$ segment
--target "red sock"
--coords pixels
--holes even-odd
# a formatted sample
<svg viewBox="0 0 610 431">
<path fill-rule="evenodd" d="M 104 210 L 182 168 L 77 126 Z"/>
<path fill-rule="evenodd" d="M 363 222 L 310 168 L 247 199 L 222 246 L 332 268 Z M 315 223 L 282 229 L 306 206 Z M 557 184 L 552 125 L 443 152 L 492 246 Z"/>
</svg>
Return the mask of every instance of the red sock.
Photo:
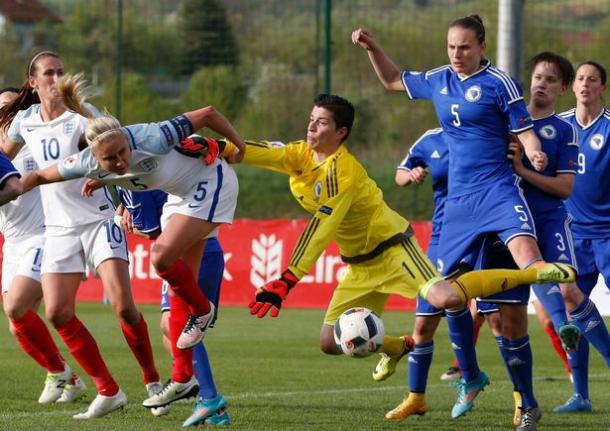
<svg viewBox="0 0 610 431">
<path fill-rule="evenodd" d="M 479 334 L 482 326 L 484 322 L 484 319 L 478 320 L 480 319 L 474 319 L 473 326 L 473 334 L 474 344 L 476 345 L 478 340 Z"/>
<path fill-rule="evenodd" d="M 564 350 L 561 344 L 561 341 L 552 325 L 544 327 L 544 330 L 547 334 L 554 348 L 559 356 L 563 362 L 568 373 L 571 373 L 571 368 L 568 361 L 566 352 Z"/>
<path fill-rule="evenodd" d="M 72 355 L 89 376 L 93 379 L 99 394 L 107 396 L 113 396 L 118 392 L 119 388 L 109 371 L 99 351 L 97 344 L 87 329 L 75 315 L 72 319 L 62 326 L 56 328 L 59 334 L 69 349 Z"/>
<path fill-rule="evenodd" d="M 173 357 L 172 372 L 172 380 L 177 382 L 184 383 L 188 382 L 193 375 L 192 360 L 193 356 L 192 349 L 181 350 L 176 347 L 176 343 L 188 319 L 189 311 L 188 305 L 180 296 L 170 295 L 170 316 L 169 320 L 170 330 L 170 337 Z"/>
<path fill-rule="evenodd" d="M 20 319 L 12 321 L 15 331 L 17 335 L 17 339 L 23 350 L 42 366 L 52 373 L 63 372 L 65 368 L 63 359 L 47 327 L 40 317 L 30 309 Z"/>
<path fill-rule="evenodd" d="M 121 320 L 121 328 L 124 336 L 138 363 L 142 371 L 145 384 L 159 381 L 159 375 L 155 366 L 147 325 L 144 318 L 140 313 L 140 319 L 135 325 L 130 325 Z"/>
<path fill-rule="evenodd" d="M 175 294 L 183 299 L 188 305 L 191 314 L 198 316 L 208 314 L 211 309 L 208 299 L 201 291 L 198 286 L 197 282 L 191 270 L 182 259 L 178 259 L 167 271 L 158 273 L 158 275 L 169 283 L 171 288 Z"/>
</svg>

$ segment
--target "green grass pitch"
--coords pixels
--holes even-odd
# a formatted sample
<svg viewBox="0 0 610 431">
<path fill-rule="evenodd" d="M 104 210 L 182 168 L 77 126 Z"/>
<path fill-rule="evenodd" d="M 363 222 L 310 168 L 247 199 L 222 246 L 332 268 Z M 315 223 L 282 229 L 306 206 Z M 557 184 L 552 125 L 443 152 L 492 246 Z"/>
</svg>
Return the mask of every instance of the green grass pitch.
<svg viewBox="0 0 610 431">
<path fill-rule="evenodd" d="M 233 424 L 225 429 L 254 430 L 474 430 L 510 430 L 513 409 L 512 390 L 491 333 L 485 327 L 481 332 L 478 351 L 480 365 L 490 376 L 492 384 L 478 397 L 474 410 L 464 418 L 451 420 L 450 411 L 457 391 L 438 379 L 452 360 L 445 322 L 441 323 L 435 342 L 436 346 L 427 392 L 429 411 L 426 415 L 397 422 L 384 420 L 384 414 L 401 400 L 406 390 L 406 361 L 402 362 L 395 376 L 383 383 L 375 383 L 369 375 L 378 358 L 353 359 L 342 356 L 332 357 L 322 354 L 318 348 L 318 334 L 323 315 L 323 310 L 284 309 L 278 319 L 260 320 L 249 315 L 246 308 L 226 307 L 221 309 L 217 326 L 206 335 L 206 343 L 213 367 L 218 390 L 229 399 L 229 413 Z M 88 386 L 87 397 L 73 404 L 41 406 L 36 402 L 46 374 L 18 348 L 4 323 L 0 331 L 0 430 L 79 430 L 178 430 L 191 409 L 191 401 L 175 403 L 169 416 L 156 418 L 140 405 L 145 396 L 139 370 L 123 338 L 116 320 L 108 307 L 100 304 L 78 304 L 79 315 L 95 337 L 111 370 L 130 400 L 128 408 L 104 418 L 84 422 L 72 420 L 71 415 L 85 409 L 95 394 L 91 380 L 84 377 Z M 594 412 L 586 415 L 559 415 L 551 413 L 552 407 L 564 402 L 571 393 L 571 387 L 563 366 L 534 317 L 530 319 L 530 332 L 534 353 L 535 391 L 543 412 L 539 430 L 610 430 L 610 373 L 597 353 L 592 348 L 590 375 L 591 396 Z M 161 346 L 158 307 L 142 306 L 151 334 L 158 367 L 164 378 L 169 375 L 170 359 Z M 413 312 L 388 312 L 383 316 L 388 333 L 399 334 L 412 332 Z M 58 343 L 64 355 L 80 376 L 84 376 L 62 344 Z"/>
</svg>

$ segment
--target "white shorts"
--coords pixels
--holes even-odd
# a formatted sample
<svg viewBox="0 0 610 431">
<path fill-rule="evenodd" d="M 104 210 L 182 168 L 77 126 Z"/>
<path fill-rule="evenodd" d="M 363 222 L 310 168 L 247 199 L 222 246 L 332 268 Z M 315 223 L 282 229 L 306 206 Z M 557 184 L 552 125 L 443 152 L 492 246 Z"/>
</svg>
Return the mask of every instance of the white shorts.
<svg viewBox="0 0 610 431">
<path fill-rule="evenodd" d="M 21 237 L 6 241 L 3 246 L 2 275 L 1 281 L 3 293 L 7 293 L 16 275 L 17 276 L 24 276 L 40 282 L 41 264 L 43 255 L 44 235 L 42 234 L 25 237 Z"/>
<path fill-rule="evenodd" d="M 97 267 L 104 261 L 111 258 L 119 258 L 128 262 L 127 242 L 123 230 L 114 223 L 113 219 L 104 219 L 88 224 L 70 227 L 47 226 L 45 237 L 45 253 L 42 260 L 41 273 L 86 273 L 87 267 L 95 276 Z"/>
<path fill-rule="evenodd" d="M 232 223 L 236 207 L 238 192 L 238 182 L 236 174 L 230 165 L 224 161 L 218 164 L 215 169 L 202 170 L 202 174 L 206 174 L 191 189 L 184 198 L 170 194 L 163 208 L 161 220 L 162 230 L 167 224 L 172 214 L 180 214 L 216 223 Z M 213 230 L 207 237 L 217 237 L 217 229 Z"/>
</svg>

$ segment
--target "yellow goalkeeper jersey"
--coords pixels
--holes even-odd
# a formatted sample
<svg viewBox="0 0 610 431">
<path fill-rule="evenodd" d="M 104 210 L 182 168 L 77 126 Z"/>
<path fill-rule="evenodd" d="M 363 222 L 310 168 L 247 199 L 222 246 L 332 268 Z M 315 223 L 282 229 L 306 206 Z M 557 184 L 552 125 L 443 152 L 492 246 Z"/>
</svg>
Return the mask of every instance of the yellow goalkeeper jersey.
<svg viewBox="0 0 610 431">
<path fill-rule="evenodd" d="M 247 147 L 243 162 L 249 165 L 260 167 L 289 175 L 290 189 L 295 199 L 312 217 L 299 239 L 292 253 L 289 268 L 299 279 L 307 274 L 333 237 L 339 246 L 341 255 L 348 258 L 368 254 L 385 241 L 408 230 L 410 223 L 385 203 L 382 192 L 377 185 L 368 175 L 365 169 L 343 144 L 335 153 L 322 162 L 315 162 L 314 153 L 308 146 L 306 141 L 302 140 L 284 145 L 276 142 L 258 141 L 246 141 Z M 230 154 L 235 147 L 229 142 L 223 154 Z"/>
</svg>

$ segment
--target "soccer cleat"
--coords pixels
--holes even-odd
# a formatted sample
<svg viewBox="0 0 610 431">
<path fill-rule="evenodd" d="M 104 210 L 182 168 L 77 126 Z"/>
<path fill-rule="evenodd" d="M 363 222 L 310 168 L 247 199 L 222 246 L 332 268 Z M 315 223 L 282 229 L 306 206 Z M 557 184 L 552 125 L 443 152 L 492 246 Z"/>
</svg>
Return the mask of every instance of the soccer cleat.
<svg viewBox="0 0 610 431">
<path fill-rule="evenodd" d="M 566 403 L 553 409 L 553 412 L 558 413 L 565 413 L 588 412 L 592 412 L 592 406 L 590 400 L 584 398 L 579 394 L 573 394 L 566 402 Z"/>
<path fill-rule="evenodd" d="M 562 346 L 565 351 L 568 352 L 576 349 L 579 343 L 581 334 L 579 328 L 571 323 L 566 322 L 558 328 L 558 335 L 561 341 Z"/>
<path fill-rule="evenodd" d="M 146 384 L 146 390 L 149 397 L 150 397 L 159 393 L 163 390 L 163 384 L 159 381 Z M 157 417 L 169 414 L 171 408 L 170 405 L 154 408 L 151 408 L 150 411 L 153 416 Z"/>
<path fill-rule="evenodd" d="M 381 357 L 372 374 L 373 379 L 376 381 L 381 381 L 385 380 L 394 374 L 398 363 L 402 357 L 414 350 L 415 342 L 411 336 L 402 336 L 400 337 L 404 342 L 404 349 L 398 357 L 393 357 L 383 352 L 379 353 Z"/>
<path fill-rule="evenodd" d="M 521 415 L 520 422 L 517 427 L 516 431 L 536 431 L 537 422 L 541 419 L 542 414 L 539 407 L 531 407 L 529 408 L 521 408 Z"/>
<path fill-rule="evenodd" d="M 45 385 L 39 397 L 38 402 L 42 404 L 53 403 L 57 401 L 61 396 L 73 373 L 68 364 L 64 364 L 64 372 L 54 373 L 47 373 L 45 381 Z"/>
<path fill-rule="evenodd" d="M 459 388 L 457 400 L 452 409 L 452 418 L 458 418 L 464 415 L 474 407 L 474 400 L 478 395 L 490 382 L 488 376 L 482 371 L 480 371 L 478 376 L 470 382 L 465 382 L 463 378 L 458 382 L 453 382 L 453 385 Z"/>
<path fill-rule="evenodd" d="M 199 386 L 195 377 L 192 377 L 188 382 L 184 383 L 175 382 L 171 380 L 165 385 L 161 391 L 145 400 L 142 405 L 147 408 L 157 408 L 165 406 L 178 400 L 195 396 L 199 390 Z"/>
<path fill-rule="evenodd" d="M 405 419 L 412 415 L 424 415 L 427 411 L 427 405 L 425 397 L 425 394 L 415 393 L 411 392 L 399 405 L 385 414 L 385 419 L 396 420 L 400 420 Z"/>
<path fill-rule="evenodd" d="M 558 263 L 539 262 L 533 265 L 537 272 L 537 277 L 536 284 L 565 283 L 575 282 L 576 274 L 573 268 L 566 264 Z"/>
<path fill-rule="evenodd" d="M 230 423 L 230 419 L 228 414 L 224 408 L 220 410 L 215 414 L 216 415 L 211 416 L 206 419 L 205 424 L 210 425 L 229 425 Z"/>
<path fill-rule="evenodd" d="M 199 398 L 193 407 L 193 411 L 192 415 L 184 421 L 182 427 L 196 426 L 203 423 L 208 423 L 207 420 L 210 419 L 222 411 L 228 420 L 228 415 L 224 410 L 227 405 L 226 399 L 222 395 L 218 395 L 214 398 L 206 399 Z M 214 420 L 223 421 L 219 418 Z M 222 423 L 215 423 L 220 425 Z"/>
<path fill-rule="evenodd" d="M 85 383 L 77 376 L 73 375 L 71 379 L 72 382 L 68 382 L 65 387 L 60 397 L 55 401 L 58 403 L 67 403 L 72 402 L 76 400 L 83 395 L 86 388 Z"/>
<path fill-rule="evenodd" d="M 106 396 L 98 394 L 85 412 L 77 414 L 72 417 L 75 419 L 88 419 L 99 418 L 119 409 L 122 409 L 127 403 L 127 397 L 123 391 L 121 389 L 113 396 Z"/>
<path fill-rule="evenodd" d="M 461 372 L 460 368 L 453 366 L 451 366 L 441 375 L 440 379 L 443 381 L 455 381 L 460 379 L 461 377 Z"/>
<path fill-rule="evenodd" d="M 513 419 L 513 425 L 515 426 L 519 426 L 521 422 L 522 397 L 521 396 L 520 392 L 514 390 L 513 393 L 515 407 Z"/>
<path fill-rule="evenodd" d="M 206 315 L 196 316 L 190 315 L 188 320 L 183 330 L 176 343 L 177 348 L 182 349 L 182 350 L 192 348 L 203 339 L 205 332 L 213 320 L 215 313 L 215 306 L 210 301 L 210 310 Z"/>
</svg>

